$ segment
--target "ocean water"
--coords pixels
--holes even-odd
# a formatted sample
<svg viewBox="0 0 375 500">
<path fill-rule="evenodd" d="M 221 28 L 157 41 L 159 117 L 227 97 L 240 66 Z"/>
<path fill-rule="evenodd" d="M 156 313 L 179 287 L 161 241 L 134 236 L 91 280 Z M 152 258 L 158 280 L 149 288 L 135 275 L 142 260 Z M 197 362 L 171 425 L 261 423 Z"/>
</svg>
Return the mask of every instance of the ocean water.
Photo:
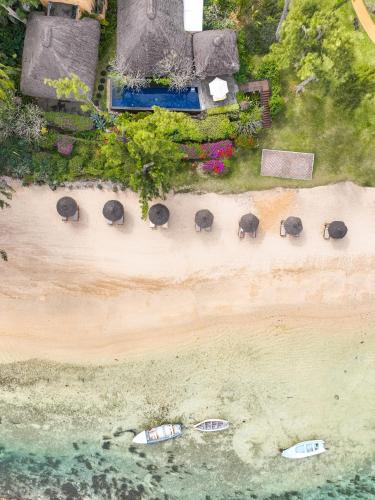
<svg viewBox="0 0 375 500">
<path fill-rule="evenodd" d="M 175 351 L 152 354 L 107 365 L 73 365 L 34 360 L 0 365 L 0 497 L 27 499 L 167 499 L 218 500 L 261 498 L 276 499 L 375 498 L 375 345 L 374 324 L 369 316 L 344 329 L 322 321 L 307 327 L 302 320 L 297 324 L 279 323 L 256 329 L 254 322 L 236 330 L 227 324 L 213 326 L 218 335 L 207 343 L 189 343 Z M 186 428 L 182 437 L 159 445 L 135 446 L 131 442 L 135 433 L 163 422 L 182 422 Z M 279 451 L 298 441 L 320 437 L 326 439 L 328 453 L 306 460 L 294 461 L 283 459 Z M 205 435 L 191 429 L 193 423 L 214 416 L 228 419 L 231 423 L 230 430 L 214 435 Z"/>
<path fill-rule="evenodd" d="M 371 499 L 375 497 L 375 467 L 369 464 L 356 474 L 333 481 L 328 480 L 314 488 L 288 490 L 275 494 L 265 494 L 262 488 L 254 488 L 246 485 L 244 479 L 252 473 L 251 468 L 247 469 L 237 465 L 232 471 L 222 470 L 222 459 L 213 453 L 208 456 L 204 453 L 198 452 L 193 466 L 187 461 L 181 446 L 164 446 L 152 449 L 139 449 L 131 445 L 122 453 L 111 451 L 110 445 L 117 439 L 113 436 L 111 440 L 103 441 L 101 445 L 83 440 L 71 443 L 71 450 L 61 454 L 45 454 L 12 450 L 4 445 L 0 446 L 0 493 L 8 498 L 37 499 L 214 499 L 249 499 L 253 498 L 282 499 L 303 499 L 346 498 Z M 227 459 L 233 458 L 228 454 Z"/>
</svg>

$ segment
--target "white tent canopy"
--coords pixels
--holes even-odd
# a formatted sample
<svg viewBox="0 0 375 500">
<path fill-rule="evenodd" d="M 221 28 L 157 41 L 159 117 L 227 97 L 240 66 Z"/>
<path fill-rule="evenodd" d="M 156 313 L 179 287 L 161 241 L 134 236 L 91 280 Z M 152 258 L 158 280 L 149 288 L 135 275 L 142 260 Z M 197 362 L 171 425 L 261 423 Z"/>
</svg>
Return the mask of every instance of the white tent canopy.
<svg viewBox="0 0 375 500">
<path fill-rule="evenodd" d="M 213 99 L 213 101 L 218 101 L 225 100 L 229 90 L 228 89 L 228 85 L 227 81 L 221 79 L 217 77 L 209 83 L 210 94 L 212 95 Z"/>
<path fill-rule="evenodd" d="M 199 32 L 203 30 L 203 0 L 184 0 L 184 27 L 185 31 L 192 32 Z"/>
</svg>

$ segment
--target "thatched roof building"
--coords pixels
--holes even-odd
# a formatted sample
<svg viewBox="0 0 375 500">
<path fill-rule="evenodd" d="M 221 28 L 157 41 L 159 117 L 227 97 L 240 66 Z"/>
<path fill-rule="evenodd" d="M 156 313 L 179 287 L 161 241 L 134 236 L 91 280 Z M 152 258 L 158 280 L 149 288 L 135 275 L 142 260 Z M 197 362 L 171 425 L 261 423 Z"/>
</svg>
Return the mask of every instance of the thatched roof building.
<svg viewBox="0 0 375 500">
<path fill-rule="evenodd" d="M 157 226 L 161 226 L 167 223 L 169 219 L 169 214 L 170 216 L 169 209 L 164 205 L 159 203 L 152 206 L 149 211 L 149 219 L 151 223 Z"/>
<path fill-rule="evenodd" d="M 199 78 L 213 77 L 223 75 L 230 75 L 239 71 L 239 58 L 235 31 L 227 29 L 221 30 L 209 30 L 194 34 L 193 39 L 193 49 L 196 73 Z"/>
<path fill-rule="evenodd" d="M 68 76 L 72 73 L 76 74 L 90 88 L 90 98 L 94 87 L 96 70 L 98 58 L 98 50 L 100 34 L 100 26 L 98 21 L 88 18 L 77 21 L 69 18 L 46 16 L 41 13 L 34 12 L 28 17 L 23 53 L 21 83 L 21 91 L 27 95 L 42 98 L 56 99 L 55 89 L 44 84 L 44 78 L 57 79 Z"/>
<path fill-rule="evenodd" d="M 254 214 L 250 213 L 243 215 L 240 220 L 239 223 L 240 228 L 246 233 L 254 233 L 257 231 L 259 224 L 259 220 Z"/>
<path fill-rule="evenodd" d="M 124 216 L 124 208 L 122 204 L 118 201 L 116 200 L 111 200 L 106 202 L 103 208 L 102 212 L 104 217 L 108 220 L 112 222 L 116 222 L 122 220 Z"/>
<path fill-rule="evenodd" d="M 340 221 L 332 221 L 328 226 L 328 233 L 331 238 L 336 239 L 340 239 L 344 238 L 347 233 L 348 229 L 344 222 Z"/>
<path fill-rule="evenodd" d="M 157 72 L 158 65 L 162 59 L 173 51 L 181 58 L 187 58 L 192 60 L 192 35 L 184 31 L 184 9 L 183 0 L 118 0 L 117 27 L 117 56 L 128 69 L 128 71 L 135 71 L 140 73 L 144 76 L 154 76 Z"/>
<path fill-rule="evenodd" d="M 292 236 L 297 236 L 302 232 L 303 228 L 302 222 L 300 218 L 298 217 L 290 216 L 284 221 L 284 225 L 285 231 L 288 234 Z"/>
<path fill-rule="evenodd" d="M 77 212 L 78 211 L 78 207 L 77 202 L 72 198 L 67 196 L 58 200 L 56 207 L 58 213 L 61 217 L 66 218 L 70 218 L 74 216 Z"/>
<path fill-rule="evenodd" d="M 203 209 L 196 212 L 195 217 L 195 223 L 198 227 L 202 229 L 206 229 L 211 228 L 214 218 L 213 214 L 208 210 L 207 209 Z"/>
</svg>

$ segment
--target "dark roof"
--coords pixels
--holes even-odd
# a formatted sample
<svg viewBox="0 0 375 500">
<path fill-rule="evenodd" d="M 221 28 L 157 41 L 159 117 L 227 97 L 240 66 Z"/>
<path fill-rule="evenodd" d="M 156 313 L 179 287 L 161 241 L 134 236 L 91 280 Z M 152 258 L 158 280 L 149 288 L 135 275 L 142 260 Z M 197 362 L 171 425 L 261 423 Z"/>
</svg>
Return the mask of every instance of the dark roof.
<svg viewBox="0 0 375 500">
<path fill-rule="evenodd" d="M 214 77 L 222 75 L 230 75 L 239 71 L 239 59 L 236 35 L 235 31 L 227 29 L 221 30 L 207 30 L 193 35 L 193 49 L 196 73 L 199 78 Z"/>
<path fill-rule="evenodd" d="M 328 228 L 328 232 L 330 237 L 335 239 L 339 239 L 344 238 L 348 231 L 347 227 L 344 222 L 340 221 L 334 221 L 329 224 Z"/>
<path fill-rule="evenodd" d="M 284 226 L 286 233 L 293 236 L 297 236 L 298 235 L 302 232 L 303 228 L 302 222 L 300 218 L 292 216 L 289 216 L 284 222 Z"/>
<path fill-rule="evenodd" d="M 202 229 L 206 229 L 212 226 L 214 218 L 213 214 L 208 210 L 207 209 L 203 209 L 196 212 L 195 217 L 195 223 Z"/>
<path fill-rule="evenodd" d="M 173 50 L 181 57 L 192 59 L 192 35 L 184 31 L 183 0 L 118 0 L 117 27 L 117 57 L 126 64 L 133 71 L 139 71 L 145 76 L 154 76 L 157 71 L 158 63 Z"/>
<path fill-rule="evenodd" d="M 76 74 L 81 80 L 89 86 L 91 98 L 95 82 L 96 71 L 100 33 L 100 26 L 97 20 L 87 18 L 76 20 L 62 17 L 46 16 L 39 12 L 34 12 L 29 15 L 27 23 L 22 62 L 21 90 L 24 94 L 41 98 L 56 98 L 55 89 L 44 84 L 44 78 L 57 79 L 68 76 L 72 73 Z"/>
<path fill-rule="evenodd" d="M 159 203 L 152 206 L 149 211 L 149 218 L 152 223 L 160 226 L 165 224 L 168 222 L 170 213 L 169 214 L 169 209 L 164 205 Z"/>
<path fill-rule="evenodd" d="M 122 204 L 118 201 L 116 200 L 111 200 L 106 202 L 103 208 L 102 212 L 104 217 L 110 221 L 115 222 L 122 219 L 124 215 L 124 208 Z"/>
<path fill-rule="evenodd" d="M 57 203 L 56 207 L 57 211 L 61 217 L 66 217 L 64 218 L 72 217 L 77 213 L 78 207 L 77 203 L 73 198 L 66 196 L 67 197 L 60 198 Z"/>
<path fill-rule="evenodd" d="M 240 220 L 239 223 L 240 228 L 245 232 L 250 233 L 254 233 L 257 229 L 259 225 L 259 220 L 254 214 L 250 213 L 243 215 Z"/>
</svg>

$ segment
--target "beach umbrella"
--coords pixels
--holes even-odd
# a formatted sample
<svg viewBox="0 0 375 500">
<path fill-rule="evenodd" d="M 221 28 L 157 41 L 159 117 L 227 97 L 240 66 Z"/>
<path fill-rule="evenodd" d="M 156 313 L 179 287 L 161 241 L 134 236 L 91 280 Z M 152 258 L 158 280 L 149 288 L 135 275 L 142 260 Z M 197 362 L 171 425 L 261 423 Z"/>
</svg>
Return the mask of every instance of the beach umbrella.
<svg viewBox="0 0 375 500">
<path fill-rule="evenodd" d="M 73 198 L 66 196 L 67 197 L 60 198 L 57 203 L 56 208 L 58 213 L 61 217 L 68 218 L 73 217 L 76 213 L 78 209 L 78 207 L 77 203 Z"/>
<path fill-rule="evenodd" d="M 328 233 L 331 238 L 336 239 L 340 239 L 344 238 L 348 231 L 347 227 L 344 222 L 340 221 L 334 221 L 329 224 L 328 229 Z"/>
<path fill-rule="evenodd" d="M 153 225 L 161 226 L 167 223 L 169 219 L 169 214 L 170 216 L 169 209 L 164 205 L 159 203 L 154 205 L 149 209 L 149 219 Z"/>
<path fill-rule="evenodd" d="M 124 216 L 124 208 L 122 204 L 118 201 L 116 200 L 111 200 L 106 202 L 103 208 L 102 212 L 104 217 L 108 220 L 112 222 L 115 222 L 121 220 Z"/>
<path fill-rule="evenodd" d="M 196 225 L 202 229 L 206 229 L 211 227 L 213 223 L 214 217 L 212 213 L 208 210 L 207 209 L 203 209 L 198 211 L 197 211 L 195 215 L 195 221 Z"/>
<path fill-rule="evenodd" d="M 217 77 L 209 83 L 209 87 L 211 96 L 212 96 L 214 101 L 218 101 L 223 100 L 225 99 L 228 93 L 228 85 L 227 81 Z"/>
<path fill-rule="evenodd" d="M 256 216 L 251 213 L 249 213 L 242 216 L 239 222 L 239 225 L 242 230 L 247 233 L 255 233 L 259 225 L 259 220 Z"/>
<path fill-rule="evenodd" d="M 300 218 L 291 216 L 287 218 L 284 222 L 284 226 L 286 233 L 293 236 L 297 236 L 302 232 L 303 228 L 302 222 Z"/>
</svg>

